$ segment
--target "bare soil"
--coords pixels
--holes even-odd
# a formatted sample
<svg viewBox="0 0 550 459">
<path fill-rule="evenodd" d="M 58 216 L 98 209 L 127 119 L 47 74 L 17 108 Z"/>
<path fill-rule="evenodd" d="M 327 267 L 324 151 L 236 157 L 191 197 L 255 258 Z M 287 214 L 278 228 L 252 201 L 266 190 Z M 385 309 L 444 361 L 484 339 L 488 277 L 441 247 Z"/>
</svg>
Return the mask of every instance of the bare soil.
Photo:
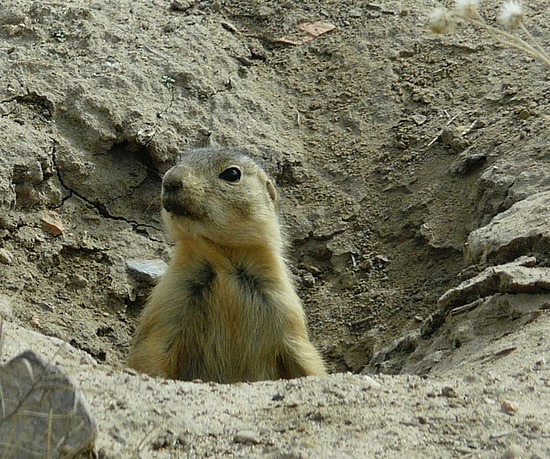
<svg viewBox="0 0 550 459">
<path fill-rule="evenodd" d="M 421 327 L 439 308 L 436 301 L 451 288 L 483 268 L 464 262 L 463 247 L 469 233 L 522 199 L 550 187 L 549 156 L 550 92 L 547 68 L 525 55 L 495 43 L 489 36 L 463 24 L 453 36 L 433 36 L 425 26 L 433 1 L 236 1 L 98 1 L 32 2 L 5 0 L 0 7 L 0 239 L 0 292 L 9 304 L 3 320 L 64 341 L 92 356 L 107 373 L 122 368 L 139 314 L 151 285 L 128 274 L 128 260 L 169 259 L 170 251 L 159 216 L 160 176 L 191 146 L 230 145 L 245 150 L 260 161 L 276 181 L 283 197 L 281 212 L 292 248 L 288 256 L 307 311 L 312 338 L 334 372 L 426 373 L 430 370 L 408 359 L 415 347 L 396 349 L 389 364 L 374 358 L 399 338 Z M 550 14 L 545 0 L 534 0 L 525 5 L 528 27 L 548 50 Z M 335 30 L 298 45 L 305 35 L 296 25 L 317 20 L 335 25 Z M 490 0 L 483 2 L 481 12 L 492 22 L 500 3 Z M 446 449 L 417 449 L 418 454 L 464 454 L 449 443 Z M 501 455 L 509 446 L 488 440 L 471 454 L 486 448 Z M 477 369 L 452 362 L 453 377 L 463 378 Z M 460 350 L 460 361 L 469 362 L 479 349 L 473 342 L 470 353 Z M 277 457 L 303 457 L 290 452 L 266 448 Z M 230 448 L 210 450 L 211 455 L 244 453 Z M 105 446 L 110 454 L 130 454 L 129 449 Z M 506 325 L 506 334 L 520 333 L 522 327 Z M 348 443 L 341 456 L 352 456 L 353 444 Z M 303 455 L 313 457 L 324 449 L 320 446 Z M 489 336 L 489 343 L 497 341 L 500 328 Z M 532 320 L 548 320 L 546 310 Z M 250 389 L 261 393 L 270 383 Z M 184 453 L 208 454 L 206 448 Z M 248 457 L 259 456 L 259 450 L 248 451 Z M 548 264 L 548 252 L 538 258 Z M 394 452 L 408 450 L 402 443 Z"/>
</svg>

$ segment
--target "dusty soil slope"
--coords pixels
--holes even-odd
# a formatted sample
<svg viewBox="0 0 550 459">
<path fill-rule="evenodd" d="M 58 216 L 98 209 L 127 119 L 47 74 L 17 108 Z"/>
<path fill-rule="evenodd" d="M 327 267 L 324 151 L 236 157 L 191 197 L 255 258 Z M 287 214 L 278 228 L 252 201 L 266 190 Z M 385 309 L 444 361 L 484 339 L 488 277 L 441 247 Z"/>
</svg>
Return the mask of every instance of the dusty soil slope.
<svg viewBox="0 0 550 459">
<path fill-rule="evenodd" d="M 550 189 L 548 68 L 463 25 L 453 37 L 430 35 L 425 25 L 432 1 L 293 1 L 176 1 L 153 1 L 85 2 L 33 2 L 6 0 L 0 6 L 0 287 L 3 320 L 62 340 L 93 357 L 100 367 L 70 367 L 91 392 L 92 406 L 104 423 L 99 443 L 107 455 L 204 454 L 304 456 L 377 454 L 389 447 L 388 454 L 458 455 L 466 453 L 500 455 L 514 442 L 531 455 L 548 456 L 548 428 L 539 407 L 549 404 L 545 327 L 548 323 L 549 205 L 544 193 Z M 283 382 L 227 387 L 148 381 L 110 369 L 122 367 L 134 327 L 150 285 L 127 271 L 128 260 L 169 259 L 170 248 L 159 218 L 158 196 L 161 176 L 189 146 L 236 145 L 258 158 L 275 179 L 283 195 L 282 212 L 292 246 L 289 258 L 308 314 L 312 337 L 334 372 L 422 373 L 433 379 L 379 377 L 383 388 L 375 396 L 363 376 L 334 376 L 325 381 Z M 450 304 L 437 301 L 446 292 L 493 265 L 507 263 L 524 254 L 533 259 L 505 274 L 515 280 L 494 288 L 489 275 L 476 300 L 465 286 Z M 526 4 L 527 25 L 548 49 L 548 2 L 537 0 Z M 192 432 L 180 451 L 164 445 L 157 453 L 148 433 L 153 425 L 176 434 Z M 314 21 L 332 23 L 336 29 L 304 44 L 297 24 Z M 282 390 L 299 393 L 299 415 L 287 407 L 274 416 L 270 399 Z M 500 414 L 500 396 L 508 392 L 528 405 L 521 418 Z M 230 431 L 258 427 L 259 445 L 245 448 L 231 442 Z M 222 399 L 240 401 L 233 407 L 208 431 L 210 406 L 220 406 Z M 441 423 L 418 421 L 416 398 L 434 399 L 426 406 Z M 339 414 L 315 414 L 317 399 L 333 386 L 342 388 L 324 404 Z M 456 380 L 462 391 L 458 398 L 439 397 L 440 389 Z M 388 431 L 370 437 L 372 408 Z M 173 428 L 182 411 L 200 427 Z M 541 277 L 530 283 L 514 276 L 525 267 Z M 499 3 L 483 2 L 482 11 L 492 22 Z M 490 411 L 478 407 L 483 397 L 496 400 Z M 460 405 L 460 415 L 450 414 L 448 403 Z M 194 397 L 187 410 L 184 393 Z M 312 449 L 299 443 L 317 441 Z M 470 430 L 472 419 L 483 419 Z M 490 242 L 491 233 L 503 236 Z"/>
</svg>

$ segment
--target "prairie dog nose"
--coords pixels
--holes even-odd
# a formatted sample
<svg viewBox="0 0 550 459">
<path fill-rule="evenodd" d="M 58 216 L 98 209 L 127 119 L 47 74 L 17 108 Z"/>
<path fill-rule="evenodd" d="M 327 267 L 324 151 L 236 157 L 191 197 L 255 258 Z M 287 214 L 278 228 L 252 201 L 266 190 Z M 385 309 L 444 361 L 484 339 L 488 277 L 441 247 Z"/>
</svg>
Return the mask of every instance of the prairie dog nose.
<svg viewBox="0 0 550 459">
<path fill-rule="evenodd" d="M 163 178 L 162 185 L 163 191 L 168 193 L 183 189 L 183 184 L 181 171 L 176 168 L 172 168 L 165 174 Z"/>
</svg>

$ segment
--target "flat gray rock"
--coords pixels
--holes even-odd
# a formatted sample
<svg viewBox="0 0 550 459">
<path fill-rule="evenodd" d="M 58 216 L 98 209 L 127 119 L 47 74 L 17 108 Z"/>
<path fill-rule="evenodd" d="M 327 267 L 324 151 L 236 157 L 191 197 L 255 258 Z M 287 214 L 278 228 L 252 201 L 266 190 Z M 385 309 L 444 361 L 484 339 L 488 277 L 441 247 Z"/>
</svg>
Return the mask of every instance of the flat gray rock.
<svg viewBox="0 0 550 459">
<path fill-rule="evenodd" d="M 0 369 L 0 385 L 2 401 L 2 412 L 0 412 L 0 457 L 19 458 L 47 458 L 70 457 L 92 449 L 97 435 L 97 427 L 86 406 L 82 394 L 60 368 L 44 362 L 40 356 L 31 349 L 18 355 Z"/>
<path fill-rule="evenodd" d="M 497 215 L 489 224 L 470 233 L 465 246 L 465 257 L 468 262 L 475 263 L 488 261 L 499 263 L 510 261 L 521 255 L 532 253 L 548 253 L 550 249 L 550 191 L 536 194 L 516 203 L 507 210 Z"/>
<path fill-rule="evenodd" d="M 127 270 L 137 281 L 149 283 L 154 283 L 163 275 L 167 267 L 167 265 L 162 259 L 142 260 L 131 259 L 126 261 Z"/>
<path fill-rule="evenodd" d="M 536 261 L 535 257 L 521 257 L 513 262 L 488 268 L 476 276 L 463 282 L 456 287 L 446 292 L 439 300 L 439 305 L 445 309 L 468 304 L 478 299 L 499 293 L 539 293 L 550 292 L 550 268 L 542 267 L 533 267 Z"/>
</svg>

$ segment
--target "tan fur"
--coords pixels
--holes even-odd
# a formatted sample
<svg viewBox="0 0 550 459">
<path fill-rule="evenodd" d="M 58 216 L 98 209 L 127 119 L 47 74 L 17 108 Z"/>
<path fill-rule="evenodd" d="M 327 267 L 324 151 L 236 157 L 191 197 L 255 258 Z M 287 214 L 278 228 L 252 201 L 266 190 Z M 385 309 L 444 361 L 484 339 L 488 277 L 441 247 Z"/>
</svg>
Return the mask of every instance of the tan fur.
<svg viewBox="0 0 550 459">
<path fill-rule="evenodd" d="M 274 186 L 262 169 L 248 157 L 228 149 L 201 149 L 189 152 L 178 165 L 168 171 L 163 180 L 163 216 L 168 229 L 176 243 L 175 253 L 166 272 L 151 294 L 135 336 L 128 363 L 130 367 L 153 376 L 187 380 L 199 379 L 228 383 L 326 374 L 324 363 L 308 338 L 304 312 L 283 257 L 284 244 L 276 212 L 277 196 Z M 238 167 L 242 173 L 241 180 L 233 184 L 218 177 L 221 172 L 232 166 Z"/>
</svg>

